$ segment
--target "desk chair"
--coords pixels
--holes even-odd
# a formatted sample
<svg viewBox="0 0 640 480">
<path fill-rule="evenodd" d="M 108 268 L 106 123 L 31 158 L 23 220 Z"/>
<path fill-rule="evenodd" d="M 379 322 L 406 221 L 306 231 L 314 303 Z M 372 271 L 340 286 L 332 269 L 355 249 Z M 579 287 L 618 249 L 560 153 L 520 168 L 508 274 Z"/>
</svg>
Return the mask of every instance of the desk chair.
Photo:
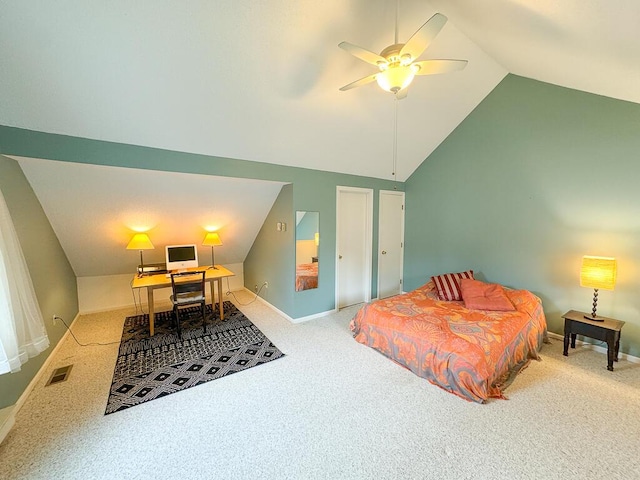
<svg viewBox="0 0 640 480">
<path fill-rule="evenodd" d="M 206 334 L 205 286 L 205 271 L 201 272 L 184 272 L 171 274 L 171 281 L 173 293 L 170 298 L 173 305 L 173 315 L 179 337 L 181 338 L 180 317 L 180 310 L 184 307 L 189 307 L 200 303 L 203 320 L 203 329 Z M 182 281 L 184 277 L 189 277 L 189 281 Z"/>
</svg>

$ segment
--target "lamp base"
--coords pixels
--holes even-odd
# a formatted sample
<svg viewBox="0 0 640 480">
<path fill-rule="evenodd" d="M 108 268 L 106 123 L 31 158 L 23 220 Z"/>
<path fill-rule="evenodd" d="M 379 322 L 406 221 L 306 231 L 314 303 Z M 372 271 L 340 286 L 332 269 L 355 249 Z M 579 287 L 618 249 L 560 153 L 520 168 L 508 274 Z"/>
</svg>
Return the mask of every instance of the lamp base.
<svg viewBox="0 0 640 480">
<path fill-rule="evenodd" d="M 599 322 L 604 322 L 604 318 L 600 317 L 595 317 L 587 315 L 584 315 L 584 318 L 592 321 Z"/>
<path fill-rule="evenodd" d="M 210 269 L 216 269 L 217 271 L 217 267 L 214 265 L 211 266 L 207 268 Z"/>
</svg>

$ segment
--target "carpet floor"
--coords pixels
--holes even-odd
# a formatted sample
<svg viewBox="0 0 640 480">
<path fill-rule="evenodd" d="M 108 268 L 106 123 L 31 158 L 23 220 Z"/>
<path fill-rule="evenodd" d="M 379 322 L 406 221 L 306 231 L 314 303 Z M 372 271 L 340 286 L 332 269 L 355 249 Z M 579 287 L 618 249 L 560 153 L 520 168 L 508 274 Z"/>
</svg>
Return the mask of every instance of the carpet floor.
<svg viewBox="0 0 640 480">
<path fill-rule="evenodd" d="M 640 436 L 640 365 L 622 357 L 612 373 L 606 370 L 606 354 L 583 347 L 570 350 L 568 358 L 562 355 L 563 341 L 555 338 L 541 349 L 541 362 L 534 362 L 517 377 L 506 393 L 510 400 L 497 400 L 481 405 L 465 401 L 438 388 L 353 339 L 348 324 L 357 311 L 357 306 L 294 325 L 246 291 L 236 292 L 240 310 L 287 355 L 281 359 L 110 415 L 104 415 L 106 398 L 112 379 L 125 317 L 136 314 L 133 308 L 82 315 L 73 324 L 74 333 L 82 343 L 101 342 L 110 344 L 81 347 L 68 335 L 16 416 L 16 424 L 0 447 L 0 479 L 5 480 L 96 480 L 165 478 L 243 480 L 253 478 L 264 480 L 387 480 L 410 479 L 495 480 L 638 479 L 640 470 L 637 441 Z M 68 380 L 52 386 L 43 386 L 54 368 L 70 364 L 74 365 Z M 548 320 L 561 326 L 558 313 L 548 315 Z"/>
<path fill-rule="evenodd" d="M 230 302 L 225 302 L 225 319 L 221 321 L 218 311 L 212 312 L 211 305 L 207 305 L 207 323 L 204 327 L 198 306 L 185 309 L 181 323 L 182 335 L 178 336 L 170 311 L 158 312 L 155 317 L 156 331 L 154 337 L 149 337 L 149 314 L 130 316 L 125 319 L 122 337 L 105 414 L 109 414 L 244 370 L 280 358 L 284 355 L 251 321 Z"/>
</svg>

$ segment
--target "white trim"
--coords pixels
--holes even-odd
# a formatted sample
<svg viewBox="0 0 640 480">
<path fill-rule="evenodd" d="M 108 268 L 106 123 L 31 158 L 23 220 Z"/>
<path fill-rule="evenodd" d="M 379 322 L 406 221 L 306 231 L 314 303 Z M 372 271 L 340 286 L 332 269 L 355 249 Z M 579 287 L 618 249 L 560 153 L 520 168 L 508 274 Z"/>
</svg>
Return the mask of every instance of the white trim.
<svg viewBox="0 0 640 480">
<path fill-rule="evenodd" d="M 0 444 L 4 440 L 15 423 L 15 406 L 10 406 L 0 410 Z"/>
<path fill-rule="evenodd" d="M 576 340 L 576 346 L 580 345 L 583 348 L 596 351 L 603 354 L 607 355 L 607 348 L 603 346 L 597 345 L 577 339 Z M 619 353 L 619 359 L 628 361 L 632 363 L 640 363 L 640 358 L 626 353 Z M 557 340 L 564 341 L 564 337 L 563 335 L 551 332 L 548 332 L 548 336 Z"/>
<path fill-rule="evenodd" d="M 336 188 L 336 245 L 335 268 L 336 275 L 335 278 L 335 303 L 336 311 L 339 310 L 340 290 L 339 248 L 340 230 L 340 193 L 345 192 L 361 193 L 365 195 L 367 215 L 366 216 L 366 230 L 365 249 L 364 253 L 365 259 L 365 270 L 363 273 L 366 279 L 364 304 L 371 301 L 371 284 L 373 268 L 372 266 L 373 232 L 373 189 L 366 188 L 342 186 L 338 185 Z"/>
<path fill-rule="evenodd" d="M 292 318 L 287 314 L 271 304 L 266 300 L 260 296 L 256 296 L 257 299 L 261 301 L 264 305 L 270 308 L 277 313 L 282 316 L 290 322 L 294 324 L 305 322 L 313 319 L 323 317 L 331 314 L 337 312 L 337 309 L 335 309 L 303 317 L 296 318 Z M 255 296 L 255 292 L 251 291 L 245 287 L 244 290 L 250 294 Z"/>
<path fill-rule="evenodd" d="M 78 313 L 70 324 L 65 333 L 58 342 L 33 378 L 14 405 L 14 410 L 13 414 L 16 415 L 23 406 L 32 390 L 35 388 L 41 377 L 47 369 L 53 358 L 66 340 L 70 335 L 70 330 L 73 325 L 80 315 L 80 313 Z"/>
</svg>

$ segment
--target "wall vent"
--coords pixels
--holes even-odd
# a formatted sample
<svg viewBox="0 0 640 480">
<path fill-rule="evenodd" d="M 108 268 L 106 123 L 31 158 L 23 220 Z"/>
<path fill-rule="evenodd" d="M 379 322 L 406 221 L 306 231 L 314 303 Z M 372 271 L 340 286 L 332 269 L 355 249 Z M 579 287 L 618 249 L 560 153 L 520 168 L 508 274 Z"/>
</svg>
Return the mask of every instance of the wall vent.
<svg viewBox="0 0 640 480">
<path fill-rule="evenodd" d="M 73 365 L 67 365 L 69 366 L 60 367 L 54 370 L 50 378 L 45 386 L 49 386 L 50 385 L 59 383 L 67 380 L 68 377 Z"/>
</svg>

